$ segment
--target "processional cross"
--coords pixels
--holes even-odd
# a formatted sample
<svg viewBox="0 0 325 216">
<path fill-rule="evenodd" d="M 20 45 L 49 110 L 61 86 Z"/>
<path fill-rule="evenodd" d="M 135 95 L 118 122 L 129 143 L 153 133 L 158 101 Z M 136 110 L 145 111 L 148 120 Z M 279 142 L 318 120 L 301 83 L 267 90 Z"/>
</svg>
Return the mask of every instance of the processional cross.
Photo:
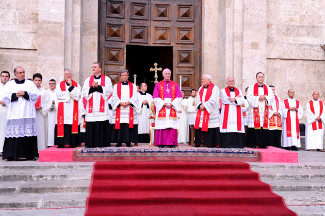
<svg viewBox="0 0 325 216">
<path fill-rule="evenodd" d="M 154 83 L 157 84 L 158 83 L 158 79 L 157 81 L 158 77 L 157 73 L 158 71 L 162 71 L 162 70 L 161 66 L 160 68 L 157 68 L 157 65 L 159 64 L 155 63 L 154 64 L 155 67 L 154 68 L 150 68 L 150 71 L 153 72 L 154 70 L 155 74 L 155 77 L 154 75 L 155 81 Z"/>
</svg>

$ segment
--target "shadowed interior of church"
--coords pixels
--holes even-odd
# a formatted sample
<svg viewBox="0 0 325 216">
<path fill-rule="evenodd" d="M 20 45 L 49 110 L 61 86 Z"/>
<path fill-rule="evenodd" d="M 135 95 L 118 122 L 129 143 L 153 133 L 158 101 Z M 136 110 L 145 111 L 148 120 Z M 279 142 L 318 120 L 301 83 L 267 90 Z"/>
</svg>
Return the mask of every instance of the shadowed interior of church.
<svg viewBox="0 0 325 216">
<path fill-rule="evenodd" d="M 127 45 L 126 48 L 126 67 L 130 73 L 130 77 L 129 79 L 132 83 L 134 79 L 133 76 L 135 73 L 137 76 L 136 81 L 138 86 L 141 82 L 145 82 L 148 86 L 148 93 L 152 94 L 154 89 L 155 73 L 154 71 L 150 71 L 150 68 L 154 68 L 154 63 L 158 63 L 157 68 L 170 68 L 172 71 L 173 65 L 173 47 L 149 46 Z M 162 71 L 157 72 L 158 77 L 158 81 L 163 80 Z M 172 73 L 171 78 L 172 80 L 173 75 Z"/>
</svg>

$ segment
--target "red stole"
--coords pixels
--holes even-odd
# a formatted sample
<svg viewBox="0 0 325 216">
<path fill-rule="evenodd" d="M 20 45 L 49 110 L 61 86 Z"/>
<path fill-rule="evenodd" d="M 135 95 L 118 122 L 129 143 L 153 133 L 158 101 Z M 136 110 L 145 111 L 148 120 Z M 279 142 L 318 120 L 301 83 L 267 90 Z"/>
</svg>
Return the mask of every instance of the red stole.
<svg viewBox="0 0 325 216">
<path fill-rule="evenodd" d="M 254 126 L 255 129 L 261 129 L 260 120 L 259 107 L 255 108 L 253 108 Z M 265 101 L 264 117 L 263 128 L 266 129 L 268 128 L 268 113 L 269 111 Z M 258 86 L 257 82 L 254 86 L 254 96 L 259 96 L 258 93 Z M 268 89 L 266 85 L 264 84 L 263 83 L 264 95 L 268 95 Z"/>
<path fill-rule="evenodd" d="M 173 101 L 176 97 L 176 85 L 174 81 L 170 81 L 171 85 L 171 97 L 172 95 L 171 101 Z M 162 100 L 164 100 L 164 91 L 165 93 L 164 86 L 164 81 L 160 81 L 159 84 L 159 95 Z M 161 110 L 159 111 L 158 115 L 158 119 L 165 119 L 166 117 L 166 107 L 163 106 Z M 177 119 L 176 112 L 177 111 L 173 108 L 171 108 L 169 118 L 175 120 Z"/>
<path fill-rule="evenodd" d="M 202 126 L 202 131 L 208 131 L 208 126 L 209 118 L 210 114 L 208 113 L 207 109 L 204 109 L 203 119 Z M 212 91 L 214 87 L 214 84 L 212 83 L 210 83 L 207 89 L 206 95 L 205 98 L 205 102 L 209 100 L 212 94 Z M 200 108 L 197 113 L 194 129 L 199 129 L 200 121 L 202 111 Z M 201 103 L 203 103 L 203 99 L 204 87 L 202 87 L 199 93 Z M 219 110 L 218 111 L 219 113 Z"/>
<path fill-rule="evenodd" d="M 237 130 L 240 131 L 241 131 L 242 127 L 241 114 L 241 106 L 239 105 L 236 106 L 237 114 Z M 223 129 L 227 129 L 228 122 L 229 110 L 229 104 L 225 104 L 224 116 L 223 123 Z M 227 88 L 226 86 L 225 91 L 228 97 L 230 97 L 230 90 L 228 86 Z M 235 93 L 235 97 L 237 97 L 240 93 L 238 89 L 234 87 Z"/>
<path fill-rule="evenodd" d="M 86 110 L 87 104 L 87 100 L 84 96 L 83 99 L 83 105 L 85 110 Z M 86 124 L 85 117 L 83 123 L 83 128 L 86 128 Z"/>
<path fill-rule="evenodd" d="M 60 102 L 58 103 L 57 118 L 57 137 L 64 137 L 64 102 Z M 78 121 L 79 117 L 78 108 L 78 101 L 74 100 L 73 113 L 73 118 L 72 129 L 71 133 L 74 134 L 78 134 Z M 61 81 L 60 84 L 61 91 L 66 91 L 66 81 Z M 72 85 L 75 87 L 77 87 L 77 83 L 76 82 L 72 80 Z"/>
<path fill-rule="evenodd" d="M 277 125 L 275 122 L 275 116 L 273 115 L 270 119 L 270 124 L 269 122 L 270 128 L 274 129 L 275 128 L 282 129 L 282 125 L 281 118 L 280 116 L 277 116 Z M 278 112 L 279 110 L 279 100 L 277 96 L 275 96 L 275 100 L 276 104 L 275 111 Z M 273 108 L 274 107 L 270 106 L 270 109 L 273 110 Z"/>
<path fill-rule="evenodd" d="M 119 106 L 116 111 L 115 125 L 115 129 L 120 129 L 120 117 L 121 107 Z M 134 122 L 134 115 L 132 106 L 129 106 L 129 128 L 133 128 Z M 121 92 L 122 82 L 119 82 L 117 85 L 117 91 L 118 97 L 121 101 Z M 130 82 L 128 82 L 129 88 L 129 97 L 131 98 L 133 95 L 133 84 Z"/>
<path fill-rule="evenodd" d="M 288 99 L 286 99 L 285 101 L 284 99 L 284 104 L 286 109 L 288 109 L 287 117 L 286 122 L 287 132 L 286 130 L 287 134 L 287 137 L 292 137 L 291 122 L 291 116 L 290 112 L 292 111 L 289 110 L 290 108 Z M 296 127 L 297 139 L 299 139 L 299 125 L 298 112 L 296 112 Z M 299 106 L 299 102 L 300 101 L 296 100 L 296 107 L 298 110 Z"/>
<path fill-rule="evenodd" d="M 310 108 L 312 113 L 315 115 L 315 109 L 314 111 L 313 101 L 311 101 L 313 100 L 309 101 Z M 320 107 L 320 112 L 319 116 L 321 116 L 323 111 L 323 102 L 321 101 L 319 101 Z M 312 123 L 312 128 L 313 130 L 317 130 L 317 126 L 316 121 Z M 322 123 L 320 120 L 318 123 L 318 128 L 320 129 L 324 128 L 322 127 Z"/>
<path fill-rule="evenodd" d="M 37 102 L 35 104 L 35 108 L 40 109 L 41 107 L 41 95 L 39 95 Z"/>
<path fill-rule="evenodd" d="M 105 101 L 102 95 L 101 94 L 100 103 L 100 107 L 99 111 L 102 112 L 106 111 L 105 110 Z M 89 106 L 88 113 L 92 113 L 93 109 L 93 94 L 89 100 Z M 101 81 L 100 85 L 103 87 L 105 87 L 105 77 L 102 73 L 101 76 Z M 89 86 L 90 88 L 93 84 L 94 80 L 94 75 L 92 75 L 89 80 Z"/>
</svg>

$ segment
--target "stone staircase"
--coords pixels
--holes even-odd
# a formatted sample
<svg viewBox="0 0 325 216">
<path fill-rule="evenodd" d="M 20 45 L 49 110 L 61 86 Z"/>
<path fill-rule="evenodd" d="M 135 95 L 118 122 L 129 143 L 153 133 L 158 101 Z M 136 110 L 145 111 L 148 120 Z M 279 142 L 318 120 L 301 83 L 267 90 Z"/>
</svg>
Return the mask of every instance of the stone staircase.
<svg viewBox="0 0 325 216">
<path fill-rule="evenodd" d="M 89 186 L 91 178 L 93 163 L 52 163 L 26 162 L 10 162 L 0 161 L 0 215 L 83 215 L 86 199 L 88 195 Z M 271 185 L 275 193 L 283 196 L 288 207 L 302 216 L 316 216 L 325 215 L 325 163 L 317 163 L 291 164 L 251 163 L 252 170 L 260 173 L 261 180 Z M 319 157 L 325 157 L 325 153 L 318 153 Z M 31 210 L 19 210 L 27 208 Z"/>
<path fill-rule="evenodd" d="M 34 209 L 59 208 L 63 208 L 72 207 L 76 208 L 80 207 L 84 208 L 87 196 L 92 173 L 93 163 L 58 163 L 20 162 L 1 162 L 0 167 L 0 210 L 0 215 L 3 215 L 2 210 L 21 209 L 30 208 Z"/>
<path fill-rule="evenodd" d="M 251 163 L 251 167 L 253 171 L 259 172 L 262 181 L 271 185 L 274 192 L 275 193 L 283 197 L 289 208 L 294 211 L 300 216 L 318 216 L 325 215 L 325 163 L 316 163 L 294 164 L 265 164 Z M 319 156 L 325 156 L 325 154 L 319 154 Z"/>
</svg>

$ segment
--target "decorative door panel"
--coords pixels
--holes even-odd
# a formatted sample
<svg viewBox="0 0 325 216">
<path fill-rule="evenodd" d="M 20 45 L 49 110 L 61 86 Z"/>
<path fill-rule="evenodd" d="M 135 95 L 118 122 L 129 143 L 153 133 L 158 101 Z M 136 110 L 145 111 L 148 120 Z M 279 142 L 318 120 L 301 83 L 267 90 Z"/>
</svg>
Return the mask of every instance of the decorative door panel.
<svg viewBox="0 0 325 216">
<path fill-rule="evenodd" d="M 100 0 L 99 9 L 100 12 L 99 17 L 99 61 L 103 63 L 104 71 L 112 78 L 114 82 L 118 82 L 119 78 L 118 74 L 120 70 L 126 67 L 126 46 L 129 45 L 169 47 L 173 46 L 173 80 L 180 83 L 180 76 L 182 76 L 182 87 L 188 94 L 191 88 L 198 88 L 201 84 L 201 0 L 123 0 L 118 1 L 106 0 Z"/>
</svg>

